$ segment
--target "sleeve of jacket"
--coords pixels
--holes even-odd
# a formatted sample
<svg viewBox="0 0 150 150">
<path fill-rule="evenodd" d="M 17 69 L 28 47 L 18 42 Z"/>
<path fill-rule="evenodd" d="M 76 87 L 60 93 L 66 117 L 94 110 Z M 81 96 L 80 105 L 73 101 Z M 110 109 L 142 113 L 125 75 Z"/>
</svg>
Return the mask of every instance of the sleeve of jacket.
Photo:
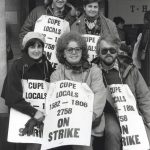
<svg viewBox="0 0 150 150">
<path fill-rule="evenodd" d="M 104 108 L 106 101 L 106 91 L 103 81 L 102 75 L 102 71 L 95 65 L 91 72 L 91 87 L 90 85 L 92 92 L 93 90 L 94 95 L 93 114 L 93 124 L 95 120 L 95 124 L 96 123 L 98 119 L 99 121 L 103 113 Z"/>
<path fill-rule="evenodd" d="M 3 87 L 2 93 L 1 95 L 5 100 L 6 105 L 10 108 L 11 107 L 19 111 L 32 117 L 34 116 L 37 110 L 33 107 L 27 102 L 25 100 L 22 96 L 23 96 L 23 92 L 20 74 L 19 75 L 19 71 L 17 71 L 17 68 L 15 64 L 13 64 L 5 79 L 5 81 Z"/>
<path fill-rule="evenodd" d="M 50 78 L 50 82 L 55 82 L 61 80 L 60 74 L 60 70 L 55 70 L 52 74 Z"/>
<path fill-rule="evenodd" d="M 68 21 L 70 26 L 75 22 L 76 18 L 76 10 L 74 6 L 72 4 L 68 3 L 67 4 L 66 3 L 67 7 L 71 8 L 70 9 L 68 13 L 65 18 L 65 20 L 67 20 Z"/>
<path fill-rule="evenodd" d="M 120 39 L 116 26 L 114 22 L 112 21 L 111 20 L 112 26 L 111 24 L 112 29 L 111 27 L 112 35 L 114 35 L 118 38 Z"/>
<path fill-rule="evenodd" d="M 137 103 L 139 109 L 142 114 L 142 115 L 147 123 L 149 123 L 150 121 L 150 91 L 147 86 L 146 83 L 141 74 L 138 70 L 139 69 L 134 68 L 134 73 L 133 71 L 134 75 L 133 78 L 135 85 L 135 91 L 136 95 Z"/>
<path fill-rule="evenodd" d="M 34 31 L 34 28 L 37 18 L 38 20 L 37 15 L 38 11 L 38 7 L 36 8 L 34 8 L 30 13 L 26 19 L 20 31 L 19 37 L 20 43 L 21 45 L 22 43 L 22 41 L 25 35 L 29 32 Z"/>
</svg>

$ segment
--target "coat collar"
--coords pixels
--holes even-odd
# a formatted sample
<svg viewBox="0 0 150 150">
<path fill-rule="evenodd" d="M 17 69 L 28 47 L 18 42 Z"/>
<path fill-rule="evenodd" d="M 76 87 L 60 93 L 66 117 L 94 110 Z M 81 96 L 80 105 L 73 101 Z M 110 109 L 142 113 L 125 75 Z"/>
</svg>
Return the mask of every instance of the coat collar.
<svg viewBox="0 0 150 150">
<path fill-rule="evenodd" d="M 117 62 L 118 65 L 114 65 L 113 69 L 117 70 L 118 69 L 119 70 L 122 77 L 124 79 L 127 77 L 130 71 L 134 66 L 131 58 L 126 56 L 118 55 Z M 91 62 L 96 64 L 102 69 L 103 69 L 101 63 L 100 57 L 98 57 L 96 58 Z"/>
<path fill-rule="evenodd" d="M 22 55 L 23 64 L 24 64 L 29 68 L 30 68 L 35 65 L 39 64 L 39 63 L 35 61 L 31 58 L 25 53 Z M 42 62 L 41 63 L 47 62 L 45 61 L 47 60 L 45 55 L 43 55 L 42 58 Z"/>
</svg>

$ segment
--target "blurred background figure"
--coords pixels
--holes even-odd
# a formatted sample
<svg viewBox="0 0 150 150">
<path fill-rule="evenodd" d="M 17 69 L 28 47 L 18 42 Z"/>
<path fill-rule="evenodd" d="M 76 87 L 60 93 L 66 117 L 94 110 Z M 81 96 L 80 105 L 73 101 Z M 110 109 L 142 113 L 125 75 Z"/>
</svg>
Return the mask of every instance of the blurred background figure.
<svg viewBox="0 0 150 150">
<path fill-rule="evenodd" d="M 141 72 L 149 88 L 150 88 L 150 11 L 147 11 L 144 15 L 144 23 L 142 32 L 142 36 L 140 42 L 138 52 L 138 57 L 141 62 Z"/>
<path fill-rule="evenodd" d="M 131 56 L 132 52 L 131 49 L 131 45 L 129 44 L 131 44 L 127 33 L 125 29 L 124 30 L 125 21 L 122 17 L 118 16 L 119 17 L 114 17 L 113 21 L 115 22 L 119 36 L 121 41 L 121 45 L 120 49 L 122 50 L 121 53 L 125 55 Z"/>
</svg>

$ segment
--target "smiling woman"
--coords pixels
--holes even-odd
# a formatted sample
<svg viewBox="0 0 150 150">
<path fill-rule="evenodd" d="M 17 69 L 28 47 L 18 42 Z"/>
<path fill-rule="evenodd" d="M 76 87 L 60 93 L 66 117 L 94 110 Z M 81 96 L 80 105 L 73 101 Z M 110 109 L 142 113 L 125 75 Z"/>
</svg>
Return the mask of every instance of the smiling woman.
<svg viewBox="0 0 150 150">
<path fill-rule="evenodd" d="M 85 34 L 101 36 L 103 33 L 103 35 L 107 35 L 118 36 L 117 30 L 115 24 L 109 19 L 105 18 L 101 12 L 102 0 L 83 0 L 83 6 L 84 12 L 77 20 L 77 21 L 72 24 L 71 29 L 73 31 L 80 32 L 78 33 Z"/>
<path fill-rule="evenodd" d="M 56 71 L 52 74 L 51 78 L 51 82 L 54 82 L 62 80 L 71 80 L 76 82 L 85 83 L 88 85 L 94 94 L 93 115 L 93 124 L 97 124 L 93 127 L 92 132 L 91 145 L 89 146 L 72 146 L 74 150 L 93 150 L 92 143 L 92 139 L 96 136 L 101 137 L 104 129 L 103 110 L 106 101 L 105 92 L 105 88 L 103 83 L 102 74 L 100 68 L 97 67 L 97 65 L 91 66 L 88 61 L 88 53 L 87 44 L 84 37 L 83 37 L 79 34 L 76 32 L 71 32 L 64 34 L 58 39 L 56 51 L 56 55 L 58 60 L 60 64 Z M 65 90 L 62 92 L 57 94 L 58 97 L 63 96 L 71 95 L 74 97 L 78 97 L 77 93 L 70 92 L 70 91 Z"/>
<path fill-rule="evenodd" d="M 43 103 L 43 100 L 45 100 L 48 82 L 51 74 L 53 70 L 51 65 L 44 54 L 43 53 L 44 49 L 44 45 L 45 39 L 43 35 L 39 33 L 35 32 L 28 32 L 25 36 L 22 43 L 23 49 L 23 54 L 21 58 L 14 61 L 8 73 L 4 83 L 2 92 L 2 96 L 5 100 L 6 105 L 10 108 L 11 108 L 10 112 L 10 114 L 12 109 L 15 109 L 18 113 L 20 112 L 29 116 L 30 116 L 30 118 L 24 126 L 25 126 L 25 128 L 21 130 L 22 136 L 26 135 L 27 134 L 28 136 L 32 135 L 34 136 L 36 132 L 34 131 L 34 127 L 36 126 L 38 122 L 42 125 L 43 124 L 42 122 L 44 118 L 44 114 L 43 112 L 45 103 Z M 40 144 L 26 144 L 26 150 L 39 150 L 41 146 Z M 14 121 L 14 126 L 18 123 Z M 11 118 L 14 120 L 15 118 L 16 117 Z M 39 103 L 36 101 L 39 100 Z M 41 130 L 40 134 L 43 131 Z"/>
</svg>

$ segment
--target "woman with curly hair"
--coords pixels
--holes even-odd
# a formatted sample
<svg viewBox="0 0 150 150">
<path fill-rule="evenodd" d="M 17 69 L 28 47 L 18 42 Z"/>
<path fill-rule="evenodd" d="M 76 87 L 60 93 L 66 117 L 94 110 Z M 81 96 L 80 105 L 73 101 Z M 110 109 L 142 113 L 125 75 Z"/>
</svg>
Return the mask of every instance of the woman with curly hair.
<svg viewBox="0 0 150 150">
<path fill-rule="evenodd" d="M 92 135 L 91 139 L 96 136 L 96 137 L 100 137 L 103 135 L 104 125 L 103 110 L 105 105 L 106 99 L 105 88 L 103 83 L 102 74 L 101 70 L 96 66 L 98 65 L 91 66 L 87 60 L 88 58 L 88 54 L 87 45 L 85 39 L 79 34 L 75 32 L 71 32 L 69 33 L 63 34 L 59 39 L 57 43 L 56 54 L 58 60 L 60 64 L 57 69 L 51 76 L 51 82 L 53 82 L 63 80 L 70 80 L 78 82 L 83 82 L 87 84 L 93 92 L 94 94 L 93 114 L 92 131 Z M 92 139 L 91 141 L 91 146 L 87 147 L 88 146 L 72 146 L 74 150 L 92 150 Z"/>
</svg>

